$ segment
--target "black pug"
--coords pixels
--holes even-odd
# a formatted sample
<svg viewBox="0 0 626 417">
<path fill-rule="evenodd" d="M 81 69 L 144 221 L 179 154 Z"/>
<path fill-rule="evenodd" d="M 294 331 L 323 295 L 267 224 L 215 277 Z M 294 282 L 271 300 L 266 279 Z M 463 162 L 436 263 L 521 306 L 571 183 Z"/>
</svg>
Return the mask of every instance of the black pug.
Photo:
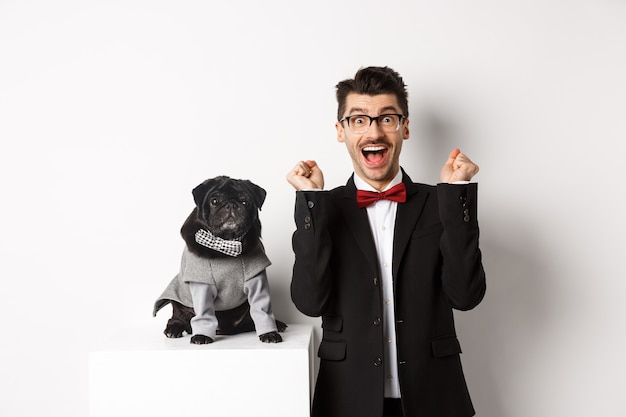
<svg viewBox="0 0 626 417">
<path fill-rule="evenodd" d="M 183 253 L 180 270 L 154 305 L 153 316 L 165 305 L 172 303 L 173 315 L 168 321 L 164 333 L 169 338 L 182 337 L 184 332 L 192 334 L 191 343 L 196 344 L 212 343 L 217 335 L 230 335 L 245 332 L 256 331 L 261 341 L 267 343 L 277 343 L 283 341 L 278 331 L 283 332 L 288 325 L 275 319 L 271 309 L 268 280 L 265 270 L 270 264 L 261 242 L 261 223 L 257 214 L 265 200 L 266 190 L 247 180 L 238 180 L 223 175 L 205 181 L 192 190 L 196 206 L 183 224 L 181 234 L 186 244 Z"/>
</svg>

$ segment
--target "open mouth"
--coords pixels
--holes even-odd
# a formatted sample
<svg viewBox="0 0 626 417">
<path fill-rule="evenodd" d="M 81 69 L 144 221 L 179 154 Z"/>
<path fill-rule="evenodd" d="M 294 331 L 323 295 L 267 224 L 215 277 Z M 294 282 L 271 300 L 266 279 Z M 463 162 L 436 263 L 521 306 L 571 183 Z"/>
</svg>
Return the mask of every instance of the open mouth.
<svg viewBox="0 0 626 417">
<path fill-rule="evenodd" d="M 367 165 L 371 167 L 381 166 L 385 161 L 385 159 L 388 149 L 385 145 L 367 145 L 361 151 Z"/>
</svg>

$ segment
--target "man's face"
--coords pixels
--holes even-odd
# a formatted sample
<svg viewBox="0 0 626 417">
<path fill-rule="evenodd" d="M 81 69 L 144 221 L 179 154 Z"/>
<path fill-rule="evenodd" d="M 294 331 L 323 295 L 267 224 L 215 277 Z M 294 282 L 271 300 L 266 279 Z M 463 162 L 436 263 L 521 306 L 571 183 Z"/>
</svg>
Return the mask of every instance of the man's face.
<svg viewBox="0 0 626 417">
<path fill-rule="evenodd" d="M 365 133 L 356 134 L 352 132 L 346 121 L 336 123 L 337 137 L 339 142 L 345 143 L 353 163 L 355 173 L 369 184 L 380 191 L 392 180 L 399 170 L 399 158 L 403 141 L 409 138 L 408 119 L 402 119 L 399 128 L 391 132 L 383 130 L 377 121 L 373 121 Z M 346 97 L 346 111 L 343 117 L 355 115 L 366 115 L 376 117 L 385 114 L 402 114 L 396 96 L 392 94 L 382 94 L 373 96 L 351 93 Z M 370 120 L 366 118 L 366 124 Z"/>
</svg>

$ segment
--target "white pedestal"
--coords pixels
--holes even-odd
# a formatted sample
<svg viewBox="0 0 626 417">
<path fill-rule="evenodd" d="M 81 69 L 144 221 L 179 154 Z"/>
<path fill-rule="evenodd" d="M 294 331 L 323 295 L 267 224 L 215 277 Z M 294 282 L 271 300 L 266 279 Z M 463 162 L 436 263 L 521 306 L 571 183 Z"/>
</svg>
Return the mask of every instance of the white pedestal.
<svg viewBox="0 0 626 417">
<path fill-rule="evenodd" d="M 231 336 L 219 336 L 212 345 L 191 345 L 189 336 L 178 339 L 167 339 L 162 332 L 163 323 L 155 319 L 153 324 L 129 329 L 117 335 L 103 348 L 89 354 L 90 417 L 186 416 L 289 417 L 309 417 L 311 392 L 313 384 L 312 325 L 290 325 L 282 334 L 283 342 L 276 344 L 261 343 L 254 332 Z"/>
</svg>

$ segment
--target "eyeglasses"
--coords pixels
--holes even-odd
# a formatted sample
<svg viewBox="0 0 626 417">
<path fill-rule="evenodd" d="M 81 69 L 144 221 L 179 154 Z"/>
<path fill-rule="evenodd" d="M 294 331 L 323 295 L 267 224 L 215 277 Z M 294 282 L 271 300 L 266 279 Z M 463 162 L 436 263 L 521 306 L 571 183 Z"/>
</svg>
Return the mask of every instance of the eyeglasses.
<svg viewBox="0 0 626 417">
<path fill-rule="evenodd" d="M 351 131 L 356 134 L 362 134 L 367 132 L 375 119 L 380 127 L 385 132 L 390 133 L 398 131 L 401 121 L 406 117 L 400 114 L 383 114 L 376 117 L 374 117 L 367 115 L 352 115 L 343 117 L 339 122 L 347 121 L 348 126 Z"/>
</svg>

